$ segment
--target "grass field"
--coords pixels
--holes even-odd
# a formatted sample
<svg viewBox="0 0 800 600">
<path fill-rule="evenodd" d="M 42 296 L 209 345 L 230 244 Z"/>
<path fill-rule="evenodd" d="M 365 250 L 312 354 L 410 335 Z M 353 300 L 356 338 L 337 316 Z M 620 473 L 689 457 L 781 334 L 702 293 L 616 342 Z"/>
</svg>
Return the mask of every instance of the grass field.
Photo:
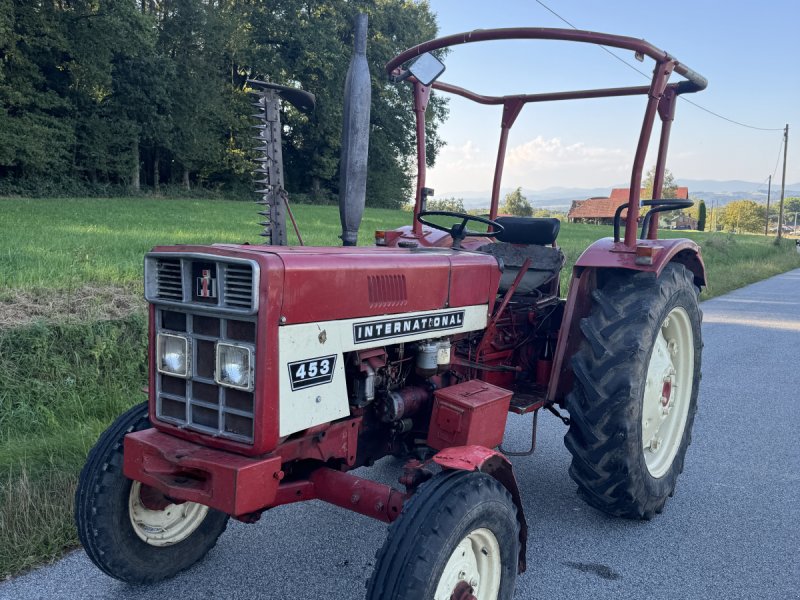
<svg viewBox="0 0 800 600">
<path fill-rule="evenodd" d="M 0 300 L 8 299 L 11 292 L 53 290 L 70 293 L 86 285 L 119 285 L 141 291 L 143 255 L 155 245 L 202 244 L 218 242 L 259 242 L 256 206 L 251 202 L 138 199 L 0 199 L 3 236 L 0 240 Z M 701 244 L 709 275 L 709 287 L 705 297 L 710 297 L 784 271 L 798 263 L 791 241 L 780 248 L 771 244 L 772 240 L 761 236 L 662 231 L 664 237 L 690 237 Z M 294 209 L 304 240 L 309 245 L 339 245 L 338 207 L 297 205 Z M 611 227 L 563 223 L 559 241 L 568 258 L 562 281 L 565 291 L 571 266 L 583 250 L 596 239 L 611 235 Z M 361 226 L 359 244 L 371 245 L 375 229 L 392 229 L 409 223 L 410 213 L 396 210 L 367 209 Z"/>
<path fill-rule="evenodd" d="M 254 204 L 249 202 L 136 199 L 60 199 L 52 200 L 0 199 L 0 454 L 0 579 L 48 559 L 77 544 L 71 516 L 75 479 L 90 446 L 115 415 L 144 398 L 139 391 L 145 383 L 145 321 L 141 296 L 143 255 L 155 245 L 259 241 Z M 710 282 L 706 298 L 799 266 L 792 240 L 779 247 L 761 236 L 687 233 L 702 245 Z M 336 207 L 296 206 L 295 213 L 307 244 L 338 245 L 338 215 Z M 564 224 L 558 241 L 569 258 L 562 278 L 564 292 L 574 259 L 594 240 L 611 234 L 610 227 Z M 410 222 L 408 212 L 368 209 L 361 227 L 360 243 L 371 244 L 374 229 L 390 229 Z"/>
</svg>

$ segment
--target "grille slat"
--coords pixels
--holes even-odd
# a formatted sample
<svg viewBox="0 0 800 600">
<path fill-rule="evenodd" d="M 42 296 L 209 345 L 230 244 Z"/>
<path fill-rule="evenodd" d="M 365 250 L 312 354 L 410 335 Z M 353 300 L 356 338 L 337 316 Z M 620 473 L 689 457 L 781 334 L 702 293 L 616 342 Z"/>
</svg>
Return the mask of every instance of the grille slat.
<svg viewBox="0 0 800 600">
<path fill-rule="evenodd" d="M 161 258 L 157 260 L 157 295 L 162 298 L 170 300 L 177 300 L 179 301 L 183 299 L 183 289 L 181 263 L 180 259 L 171 259 Z"/>
<path fill-rule="evenodd" d="M 251 308 L 253 304 L 253 276 L 252 269 L 249 265 L 227 264 L 225 272 L 224 292 L 223 301 L 226 305 L 239 308 Z"/>
</svg>

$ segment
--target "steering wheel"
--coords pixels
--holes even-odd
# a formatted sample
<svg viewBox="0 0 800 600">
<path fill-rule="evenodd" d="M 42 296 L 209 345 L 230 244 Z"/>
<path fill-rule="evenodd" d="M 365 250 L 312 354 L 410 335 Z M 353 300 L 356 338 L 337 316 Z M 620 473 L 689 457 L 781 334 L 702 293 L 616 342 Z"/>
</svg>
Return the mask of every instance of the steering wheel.
<svg viewBox="0 0 800 600">
<path fill-rule="evenodd" d="M 417 220 L 421 223 L 435 229 L 449 233 L 453 240 L 452 247 L 457 249 L 461 247 L 461 241 L 467 237 L 492 237 L 504 231 L 504 227 L 496 221 L 480 216 L 450 211 L 422 211 L 417 215 Z M 438 216 L 453 217 L 461 220 L 461 224 L 454 224 L 449 228 L 445 226 L 434 223 L 424 219 L 427 216 Z M 476 221 L 491 226 L 493 230 L 480 232 L 467 229 L 467 223 L 470 221 Z"/>
</svg>

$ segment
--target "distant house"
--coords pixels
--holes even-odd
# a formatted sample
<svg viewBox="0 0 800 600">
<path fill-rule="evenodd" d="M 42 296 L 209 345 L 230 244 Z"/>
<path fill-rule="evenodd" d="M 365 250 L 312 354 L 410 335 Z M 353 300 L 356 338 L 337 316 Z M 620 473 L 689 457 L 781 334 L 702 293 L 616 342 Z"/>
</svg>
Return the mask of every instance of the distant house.
<svg viewBox="0 0 800 600">
<path fill-rule="evenodd" d="M 615 210 L 622 202 L 617 201 L 607 197 L 595 197 L 585 200 L 579 200 L 573 201 L 568 214 L 568 221 L 580 223 L 603 224 L 609 225 L 613 223 L 613 218 Z M 624 217 L 627 211 L 623 211 Z"/>
<path fill-rule="evenodd" d="M 667 219 L 666 220 L 666 226 L 671 229 L 678 230 L 697 230 L 698 226 L 698 220 L 688 215 L 681 213 L 679 213 Z"/>
<path fill-rule="evenodd" d="M 568 222 L 576 222 L 609 225 L 613 224 L 614 213 L 619 206 L 627 203 L 629 199 L 629 188 L 613 188 L 609 197 L 595 197 L 585 200 L 579 200 L 573 201 L 568 214 Z M 677 187 L 675 199 L 688 199 L 688 187 Z M 642 188 L 640 198 L 645 199 L 645 190 Z M 627 210 L 622 210 L 622 218 L 626 218 Z"/>
</svg>

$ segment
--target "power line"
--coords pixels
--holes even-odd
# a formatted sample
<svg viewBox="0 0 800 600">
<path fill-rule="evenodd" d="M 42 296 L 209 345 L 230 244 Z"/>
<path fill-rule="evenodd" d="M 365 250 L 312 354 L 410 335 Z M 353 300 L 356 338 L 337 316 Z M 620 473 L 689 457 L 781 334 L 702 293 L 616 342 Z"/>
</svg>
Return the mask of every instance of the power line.
<svg viewBox="0 0 800 600">
<path fill-rule="evenodd" d="M 680 99 L 712 115 L 729 122 L 743 127 L 761 131 L 783 131 L 783 128 L 767 128 L 759 127 L 743 123 L 719 114 L 681 95 Z M 648 79 L 652 78 L 648 74 L 639 69 L 605 46 L 599 45 L 600 48 L 625 65 L 638 73 Z M 542 0 L 536 0 L 537 3 L 565 23 L 574 29 L 579 29 L 577 27 L 548 6 Z"/>
<path fill-rule="evenodd" d="M 781 154 L 783 150 L 784 141 L 782 137 L 779 146 L 778 153 L 775 167 L 773 171 L 772 176 L 774 179 L 780 160 Z"/>
</svg>

